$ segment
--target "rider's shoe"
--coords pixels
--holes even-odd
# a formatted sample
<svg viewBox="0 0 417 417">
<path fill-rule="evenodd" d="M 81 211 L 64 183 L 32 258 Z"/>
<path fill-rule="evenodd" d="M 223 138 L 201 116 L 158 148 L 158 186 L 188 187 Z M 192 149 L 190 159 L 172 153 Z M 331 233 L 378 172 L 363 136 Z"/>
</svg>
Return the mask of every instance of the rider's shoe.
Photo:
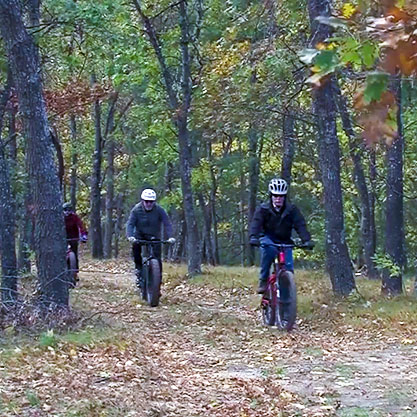
<svg viewBox="0 0 417 417">
<path fill-rule="evenodd" d="M 140 288 L 144 287 L 143 286 L 143 278 L 140 270 L 139 269 L 135 269 L 136 281 L 136 285 Z"/>
<path fill-rule="evenodd" d="M 260 282 L 257 291 L 258 294 L 264 294 L 266 290 L 267 286 L 267 283 L 265 282 Z"/>
</svg>

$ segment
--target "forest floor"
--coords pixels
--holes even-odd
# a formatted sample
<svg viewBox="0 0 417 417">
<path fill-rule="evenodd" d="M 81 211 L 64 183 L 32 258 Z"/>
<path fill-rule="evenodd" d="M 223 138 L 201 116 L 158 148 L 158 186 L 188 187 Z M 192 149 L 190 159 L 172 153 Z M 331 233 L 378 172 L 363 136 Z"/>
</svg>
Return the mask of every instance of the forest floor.
<svg viewBox="0 0 417 417">
<path fill-rule="evenodd" d="M 259 298 L 255 293 L 257 272 L 256 268 L 206 268 L 202 277 L 186 280 L 184 266 L 165 265 L 161 305 L 151 309 L 138 298 L 133 281 L 130 260 L 116 262 L 83 262 L 79 287 L 71 291 L 71 304 L 79 319 L 64 331 L 44 329 L 36 334 L 9 327 L 0 331 L 0 415 L 30 417 L 57 416 L 103 417 L 214 416 L 246 417 L 253 416 L 417 416 L 417 303 L 409 296 L 387 301 L 379 296 L 379 283 L 358 278 L 359 294 L 337 301 L 331 294 L 327 278 L 321 272 L 296 271 L 299 299 L 299 318 L 295 329 L 290 334 L 262 326 Z"/>
</svg>

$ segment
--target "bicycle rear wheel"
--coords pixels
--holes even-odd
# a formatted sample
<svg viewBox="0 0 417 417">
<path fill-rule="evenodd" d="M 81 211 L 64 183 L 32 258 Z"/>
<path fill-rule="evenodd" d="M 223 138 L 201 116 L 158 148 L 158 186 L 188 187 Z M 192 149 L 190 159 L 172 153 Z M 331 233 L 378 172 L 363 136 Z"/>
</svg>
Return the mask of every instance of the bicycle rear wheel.
<svg viewBox="0 0 417 417">
<path fill-rule="evenodd" d="M 278 278 L 278 286 L 279 290 L 278 295 L 278 300 L 276 312 L 276 324 L 279 329 L 289 331 L 293 329 L 296 319 L 296 288 L 293 273 L 289 271 L 283 271 Z"/>
<path fill-rule="evenodd" d="M 262 315 L 264 324 L 268 326 L 272 326 L 275 324 L 276 316 L 276 290 L 269 284 L 263 296 L 261 301 L 262 311 Z"/>
<path fill-rule="evenodd" d="M 74 251 L 70 251 L 67 255 L 67 264 L 69 275 L 69 287 L 71 288 L 75 288 L 77 281 L 77 274 L 78 274 L 76 258 Z"/>
<path fill-rule="evenodd" d="M 146 282 L 146 289 L 147 301 L 150 306 L 154 307 L 158 306 L 159 302 L 160 295 L 161 277 L 161 270 L 159 262 L 157 259 L 150 259 L 148 269 L 148 276 Z"/>
</svg>

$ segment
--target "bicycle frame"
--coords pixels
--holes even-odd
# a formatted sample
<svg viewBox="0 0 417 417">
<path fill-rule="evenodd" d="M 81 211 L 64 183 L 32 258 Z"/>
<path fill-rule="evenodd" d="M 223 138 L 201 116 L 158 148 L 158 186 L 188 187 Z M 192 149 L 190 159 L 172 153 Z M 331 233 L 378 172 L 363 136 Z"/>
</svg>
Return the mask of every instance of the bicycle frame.
<svg viewBox="0 0 417 417">
<path fill-rule="evenodd" d="M 298 246 L 293 244 L 268 244 L 267 246 L 272 246 L 277 247 L 278 251 L 274 261 L 274 269 L 268 278 L 267 288 L 261 300 L 261 306 L 263 313 L 263 319 L 265 324 L 271 326 L 276 325 L 278 328 L 290 331 L 294 324 L 296 316 L 296 295 L 295 284 L 293 280 L 292 273 L 283 275 L 287 271 L 285 263 L 286 259 L 286 250 Z M 281 276 L 284 280 L 284 275 L 286 279 L 286 287 L 280 288 L 283 284 L 281 281 Z"/>
</svg>

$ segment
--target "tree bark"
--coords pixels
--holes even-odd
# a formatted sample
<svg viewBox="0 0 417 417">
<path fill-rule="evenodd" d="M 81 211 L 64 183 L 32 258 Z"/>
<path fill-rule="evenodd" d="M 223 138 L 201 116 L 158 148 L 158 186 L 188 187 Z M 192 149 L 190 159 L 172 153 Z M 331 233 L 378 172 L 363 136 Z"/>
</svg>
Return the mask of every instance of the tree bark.
<svg viewBox="0 0 417 417">
<path fill-rule="evenodd" d="M 386 295 L 398 295 L 403 292 L 402 283 L 402 269 L 404 265 L 404 220 L 403 197 L 403 165 L 404 143 L 402 112 L 401 87 L 401 79 L 395 80 L 394 87 L 398 107 L 397 116 L 397 124 L 398 136 L 388 148 L 386 156 L 387 169 L 386 192 L 385 234 L 385 252 L 391 259 L 396 266 L 400 269 L 399 273 L 394 273 L 386 269 L 383 271 L 382 288 L 382 293 Z"/>
<path fill-rule="evenodd" d="M 76 119 L 75 115 L 71 115 L 70 120 L 71 144 L 71 160 L 70 183 L 70 200 L 72 207 L 76 208 L 77 202 L 77 170 L 78 164 L 77 141 L 77 126 Z"/>
<path fill-rule="evenodd" d="M 94 104 L 95 141 L 95 150 L 93 156 L 93 168 L 91 180 L 91 194 L 90 199 L 91 203 L 90 224 L 90 239 L 92 247 L 92 257 L 98 259 L 103 258 L 103 244 L 101 218 L 101 172 L 103 148 L 103 143 L 101 127 L 101 107 L 100 103 L 97 99 Z M 93 74 L 92 79 L 93 85 L 96 81 L 95 76 Z"/>
<path fill-rule="evenodd" d="M 168 102 L 170 107 L 173 112 L 173 122 L 177 128 L 179 148 L 180 172 L 183 200 L 183 205 L 186 225 L 188 272 L 190 276 L 201 273 L 201 249 L 197 221 L 195 212 L 191 179 L 191 151 L 188 124 L 189 114 L 192 96 L 191 81 L 191 63 L 189 51 L 190 21 L 188 14 L 186 1 L 178 3 L 179 13 L 180 39 L 181 67 L 181 100 L 179 99 L 174 86 L 174 79 L 166 62 L 159 39 L 151 20 L 143 12 L 138 0 L 132 0 L 135 7 L 142 20 L 147 35 L 156 55 L 160 67 L 162 78 L 167 94 Z"/>
<path fill-rule="evenodd" d="M 9 63 L 13 76 L 19 102 L 19 108 L 22 115 L 25 135 L 27 139 L 28 159 L 28 169 L 34 206 L 35 226 L 35 245 L 40 288 L 44 302 L 49 305 L 53 304 L 63 306 L 68 306 L 68 291 L 65 255 L 66 247 L 62 209 L 62 200 L 54 160 L 53 151 L 50 135 L 40 75 L 40 67 L 38 51 L 31 36 L 26 31 L 20 10 L 20 3 L 16 0 L 0 0 L 0 29 L 6 47 Z"/>
<path fill-rule="evenodd" d="M 348 296 L 355 288 L 355 283 L 347 245 L 345 240 L 344 219 L 340 173 L 340 153 L 336 127 L 335 96 L 335 82 L 333 76 L 321 81 L 322 85 L 313 91 L 313 107 L 318 126 L 318 144 L 324 196 L 326 252 L 327 268 L 331 280 L 333 291 L 336 295 Z M 311 42 L 313 46 L 326 40 L 330 35 L 329 26 L 320 24 L 315 19 L 319 16 L 330 16 L 330 0 L 308 0 L 312 38 Z"/>
<path fill-rule="evenodd" d="M 282 162 L 281 177 L 286 180 L 290 186 L 292 179 L 292 169 L 293 161 L 295 153 L 295 143 L 296 139 L 295 134 L 295 120 L 291 110 L 288 110 L 288 113 L 285 114 L 283 118 L 283 155 Z"/>
<path fill-rule="evenodd" d="M 6 308 L 10 308 L 14 306 L 17 300 L 17 265 L 15 239 L 15 221 L 14 198 L 11 188 L 11 179 L 6 149 L 6 147 L 2 139 L 3 123 L 7 104 L 9 99 L 11 86 L 11 77 L 9 73 L 8 81 L 0 97 L 0 209 L 0 222 L 1 270 L 2 274 L 1 287 L 1 297 L 2 307 Z"/>
<path fill-rule="evenodd" d="M 109 108 L 106 126 L 105 139 L 107 154 L 107 165 L 106 188 L 106 219 L 105 228 L 104 251 L 104 257 L 108 259 L 112 257 L 112 243 L 114 231 L 114 223 L 113 219 L 114 205 L 114 176 L 115 172 L 114 165 L 115 147 L 113 135 L 115 127 L 114 118 L 117 99 L 118 101 L 118 94 L 117 92 L 110 98 Z"/>
<path fill-rule="evenodd" d="M 364 250 L 364 258 L 368 277 L 374 279 L 378 279 L 378 272 L 374 263 L 373 258 L 375 254 L 375 246 L 372 234 L 370 199 L 361 157 L 359 146 L 357 143 L 357 136 L 353 128 L 347 107 L 346 100 L 343 96 L 338 85 L 336 83 L 336 93 L 338 109 L 342 122 L 343 128 L 349 140 L 349 151 L 354 167 L 354 176 L 356 187 L 358 191 L 361 203 L 361 244 Z"/>
<path fill-rule="evenodd" d="M 256 208 L 257 200 L 257 196 L 259 183 L 260 165 L 260 156 L 258 150 L 261 146 L 259 139 L 259 135 L 257 130 L 253 125 L 249 131 L 249 151 L 248 149 L 249 157 L 249 188 L 248 211 L 248 224 L 250 225 L 252 221 Z M 254 265 L 255 261 L 255 248 L 249 244 L 248 253 L 248 262 L 250 266 Z"/>
</svg>

